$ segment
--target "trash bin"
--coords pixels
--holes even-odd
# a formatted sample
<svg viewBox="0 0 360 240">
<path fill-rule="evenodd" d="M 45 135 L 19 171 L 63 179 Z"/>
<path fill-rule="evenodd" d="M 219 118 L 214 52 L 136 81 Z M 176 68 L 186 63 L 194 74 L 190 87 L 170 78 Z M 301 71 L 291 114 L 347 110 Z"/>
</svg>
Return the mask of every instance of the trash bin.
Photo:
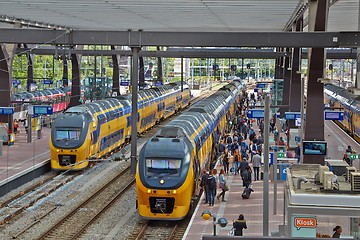
<svg viewBox="0 0 360 240">
<path fill-rule="evenodd" d="M 278 164 L 280 171 L 279 176 L 280 174 L 280 180 L 284 180 L 285 182 L 287 174 L 286 172 L 286 168 L 290 167 L 291 164 L 289 163 L 280 163 L 282 164 Z"/>
</svg>

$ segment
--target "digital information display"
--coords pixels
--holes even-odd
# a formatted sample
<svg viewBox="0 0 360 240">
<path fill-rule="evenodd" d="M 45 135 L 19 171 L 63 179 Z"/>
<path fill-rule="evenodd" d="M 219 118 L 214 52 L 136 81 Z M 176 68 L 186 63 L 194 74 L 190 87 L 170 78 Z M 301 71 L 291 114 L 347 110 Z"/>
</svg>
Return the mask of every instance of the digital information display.
<svg viewBox="0 0 360 240">
<path fill-rule="evenodd" d="M 33 106 L 33 111 L 34 115 L 48 115 L 53 113 L 53 110 L 52 106 L 38 105 L 40 106 Z"/>
</svg>

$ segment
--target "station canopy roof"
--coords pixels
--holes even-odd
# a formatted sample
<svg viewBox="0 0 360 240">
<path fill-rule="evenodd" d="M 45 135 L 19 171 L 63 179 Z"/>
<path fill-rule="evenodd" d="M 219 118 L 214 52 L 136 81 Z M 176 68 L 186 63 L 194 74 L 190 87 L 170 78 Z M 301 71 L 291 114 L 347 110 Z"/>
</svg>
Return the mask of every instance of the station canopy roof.
<svg viewBox="0 0 360 240">
<path fill-rule="evenodd" d="M 21 22 L 23 27 L 68 28 L 82 30 L 95 30 L 120 31 L 133 30 L 175 32 L 280 32 L 285 30 L 299 12 L 304 12 L 306 22 L 308 0 L 150 0 L 26 0 L 22 1 L 14 0 L 0 0 L 0 27 L 14 27 L 13 22 Z M 358 31 L 359 0 L 331 0 L 327 31 Z"/>
</svg>

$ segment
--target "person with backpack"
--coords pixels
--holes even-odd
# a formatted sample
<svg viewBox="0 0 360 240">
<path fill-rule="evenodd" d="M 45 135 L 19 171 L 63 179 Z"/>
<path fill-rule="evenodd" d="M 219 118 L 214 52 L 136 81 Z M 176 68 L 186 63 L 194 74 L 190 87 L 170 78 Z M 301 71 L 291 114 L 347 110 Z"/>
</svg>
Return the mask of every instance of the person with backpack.
<svg viewBox="0 0 360 240">
<path fill-rule="evenodd" d="M 214 206 L 214 197 L 216 194 L 216 189 L 217 185 L 216 182 L 216 178 L 214 177 L 212 172 L 210 172 L 207 178 L 206 184 L 207 186 L 208 191 L 207 192 L 207 197 L 209 205 L 210 206 Z"/>
</svg>

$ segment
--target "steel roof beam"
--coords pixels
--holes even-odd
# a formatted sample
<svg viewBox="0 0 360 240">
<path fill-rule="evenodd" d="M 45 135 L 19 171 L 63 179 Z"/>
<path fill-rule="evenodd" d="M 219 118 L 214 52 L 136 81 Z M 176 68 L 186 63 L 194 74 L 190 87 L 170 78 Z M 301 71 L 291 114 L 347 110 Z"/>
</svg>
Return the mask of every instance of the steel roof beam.
<svg viewBox="0 0 360 240">
<path fill-rule="evenodd" d="M 184 57 L 187 58 L 235 58 L 258 59 L 274 59 L 278 57 L 290 56 L 290 52 L 275 52 L 271 49 L 184 49 L 169 49 L 166 51 L 140 51 L 138 56 L 147 57 L 155 57 L 178 58 Z M 72 49 L 60 49 L 50 48 L 42 49 L 20 48 L 16 48 L 16 54 L 20 54 L 30 52 L 36 55 L 68 55 L 69 53 L 74 54 L 81 54 L 84 56 L 109 56 L 113 55 L 132 56 L 132 52 L 124 50 L 94 50 Z M 326 53 L 327 55 L 327 59 L 356 59 L 356 50 L 348 49 L 327 49 Z M 306 59 L 308 56 L 308 52 L 305 47 L 302 51 L 302 59 Z"/>
<path fill-rule="evenodd" d="M 357 47 L 360 40 L 360 32 L 262 32 L 243 32 L 239 33 L 219 32 L 154 32 L 132 31 L 115 31 L 57 30 L 21 29 L 12 29 L 0 28 L 0 43 L 14 43 L 37 44 L 80 45 L 118 45 L 134 47 L 135 46 L 172 46 L 183 47 L 187 46 L 196 47 L 322 47 L 326 48 L 347 47 Z"/>
</svg>

